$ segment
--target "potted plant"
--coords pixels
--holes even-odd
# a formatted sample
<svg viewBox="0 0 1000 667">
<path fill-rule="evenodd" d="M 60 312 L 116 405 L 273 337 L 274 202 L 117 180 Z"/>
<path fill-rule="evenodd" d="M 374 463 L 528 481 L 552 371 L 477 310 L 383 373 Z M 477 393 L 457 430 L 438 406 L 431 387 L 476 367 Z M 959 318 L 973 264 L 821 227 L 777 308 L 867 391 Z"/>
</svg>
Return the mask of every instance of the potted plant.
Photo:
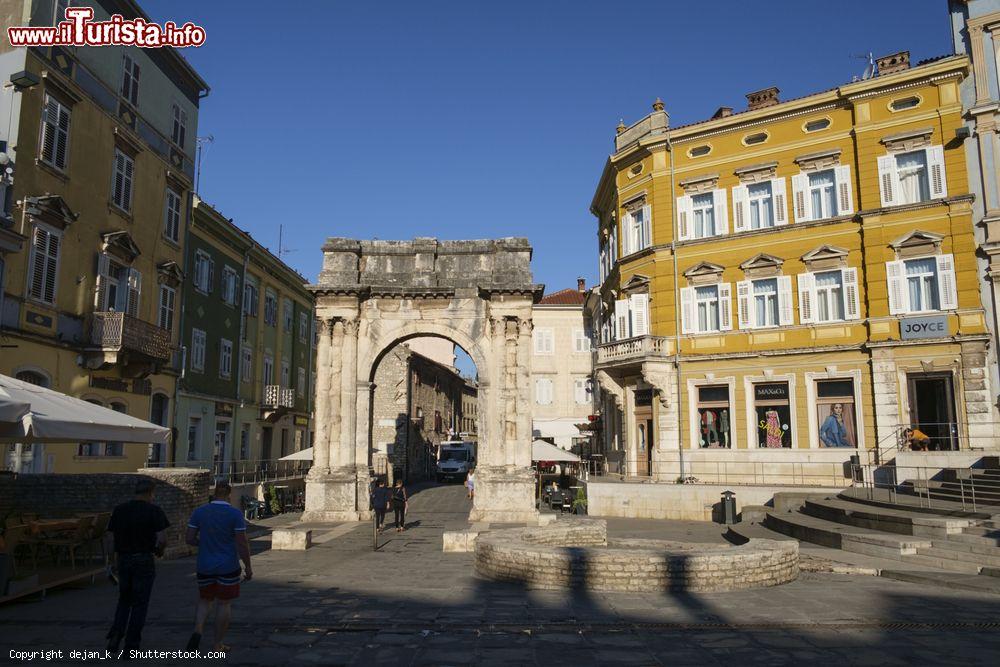
<svg viewBox="0 0 1000 667">
<path fill-rule="evenodd" d="M 573 501 L 573 510 L 575 514 L 583 515 L 587 513 L 587 501 L 584 488 L 581 486 L 577 488 L 575 499 Z"/>
</svg>

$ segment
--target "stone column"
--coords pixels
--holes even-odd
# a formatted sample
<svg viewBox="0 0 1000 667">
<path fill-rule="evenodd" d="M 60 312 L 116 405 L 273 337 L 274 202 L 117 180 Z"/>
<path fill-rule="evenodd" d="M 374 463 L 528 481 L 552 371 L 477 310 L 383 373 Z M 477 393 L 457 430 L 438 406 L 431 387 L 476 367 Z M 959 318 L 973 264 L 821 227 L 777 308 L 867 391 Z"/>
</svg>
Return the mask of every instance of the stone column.
<svg viewBox="0 0 1000 667">
<path fill-rule="evenodd" d="M 314 401 L 315 417 L 314 416 L 315 432 L 313 454 L 313 464 L 309 474 L 314 477 L 329 474 L 330 449 L 329 436 L 329 380 L 330 376 L 329 361 L 331 346 L 332 320 L 328 319 L 322 319 L 319 324 L 319 338 L 316 361 L 317 367 L 317 376 L 314 390 L 316 394 Z"/>
<path fill-rule="evenodd" d="M 520 467 L 528 467 L 532 466 L 531 455 L 531 447 L 533 428 L 531 413 L 532 390 L 530 385 L 531 375 L 532 336 L 533 326 L 531 318 L 519 318 L 517 322 L 516 375 L 515 385 L 513 389 L 516 396 L 517 424 L 517 431 L 512 460 L 513 464 Z"/>
<path fill-rule="evenodd" d="M 992 394 L 986 367 L 987 350 L 985 342 L 977 341 L 961 342 L 961 366 L 963 395 L 967 425 L 967 433 L 968 447 L 972 449 L 995 449 L 996 431 L 993 415 Z M 961 415 L 958 421 L 963 421 Z"/>
<path fill-rule="evenodd" d="M 344 321 L 338 318 L 333 322 L 332 331 L 331 351 L 329 357 L 329 374 L 328 389 L 324 399 L 328 404 L 328 438 L 330 454 L 330 468 L 337 468 L 345 465 L 343 452 L 340 445 L 341 441 L 342 417 L 342 381 L 344 334 Z"/>
<path fill-rule="evenodd" d="M 898 371 L 892 348 L 876 348 L 871 351 L 872 359 L 872 388 L 874 401 L 876 442 L 869 445 L 870 448 L 892 449 L 898 444 L 899 428 L 901 426 L 899 404 L 899 384 Z"/>
<path fill-rule="evenodd" d="M 658 402 L 656 406 L 656 430 L 654 446 L 648 453 L 652 457 L 654 477 L 658 480 L 674 481 L 681 473 L 680 459 L 684 454 L 678 450 L 684 447 L 683 435 L 680 431 L 680 421 L 681 400 L 677 393 L 677 369 L 673 362 L 648 362 L 643 364 L 642 371 L 643 377 L 656 391 Z"/>
<path fill-rule="evenodd" d="M 340 408 L 341 428 L 339 446 L 341 453 L 340 465 L 344 467 L 352 467 L 358 464 L 356 449 L 357 407 L 357 379 L 358 324 L 357 320 L 343 320 L 343 336 L 340 393 Z"/>
<path fill-rule="evenodd" d="M 988 74 L 989 70 L 986 60 L 984 38 L 984 30 L 982 25 L 969 25 L 968 30 L 972 58 L 976 98 L 975 105 L 977 106 L 988 103 L 990 99 L 989 83 Z"/>
</svg>

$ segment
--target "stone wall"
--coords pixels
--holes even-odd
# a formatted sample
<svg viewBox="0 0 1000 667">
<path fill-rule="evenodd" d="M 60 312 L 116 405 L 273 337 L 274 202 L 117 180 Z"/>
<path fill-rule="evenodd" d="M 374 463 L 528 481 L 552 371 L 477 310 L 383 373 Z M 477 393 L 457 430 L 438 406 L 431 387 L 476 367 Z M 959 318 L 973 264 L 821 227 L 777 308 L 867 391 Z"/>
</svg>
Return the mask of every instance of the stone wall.
<svg viewBox="0 0 1000 667">
<path fill-rule="evenodd" d="M 167 532 L 166 558 L 174 558 L 188 555 L 194 551 L 184 543 L 184 535 L 189 517 L 195 508 L 208 501 L 210 480 L 209 471 L 190 469 L 158 469 L 146 468 L 134 473 L 5 475 L 0 477 L 0 517 L 12 512 L 31 511 L 45 517 L 69 516 L 84 511 L 109 512 L 117 505 L 132 499 L 135 484 L 142 476 L 155 479 L 154 502 L 164 510 L 171 525 Z"/>
<path fill-rule="evenodd" d="M 584 588 L 592 590 L 634 592 L 685 591 L 720 591 L 780 585 L 798 577 L 798 542 L 791 541 L 752 540 L 741 546 L 690 543 L 636 539 L 607 541 L 606 522 L 592 519 L 558 521 L 550 526 L 494 531 L 479 535 L 475 545 L 477 573 L 489 578 L 520 583 L 532 588 Z"/>
</svg>

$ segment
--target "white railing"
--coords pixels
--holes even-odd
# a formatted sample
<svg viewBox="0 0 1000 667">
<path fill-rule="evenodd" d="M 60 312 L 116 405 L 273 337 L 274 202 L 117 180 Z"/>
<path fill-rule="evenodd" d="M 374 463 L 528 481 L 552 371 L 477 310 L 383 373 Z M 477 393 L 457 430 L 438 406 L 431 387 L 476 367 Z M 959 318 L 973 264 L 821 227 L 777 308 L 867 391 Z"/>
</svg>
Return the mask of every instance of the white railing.
<svg viewBox="0 0 1000 667">
<path fill-rule="evenodd" d="M 265 385 L 264 390 L 263 406 L 268 407 L 276 407 L 293 408 L 295 399 L 294 392 L 292 388 L 281 387 L 280 385 Z"/>
<path fill-rule="evenodd" d="M 829 487 L 846 487 L 852 485 L 852 465 L 850 461 L 821 461 L 697 459 L 688 458 L 683 461 L 678 457 L 666 457 L 651 461 L 629 459 L 603 462 L 588 471 L 588 476 L 596 482 L 602 477 L 624 481 L 651 481 L 682 484 L 806 486 Z"/>
<path fill-rule="evenodd" d="M 642 336 L 600 345 L 597 350 L 597 363 L 604 363 L 653 356 L 666 357 L 670 351 L 670 340 L 664 337 L 648 336 Z"/>
</svg>

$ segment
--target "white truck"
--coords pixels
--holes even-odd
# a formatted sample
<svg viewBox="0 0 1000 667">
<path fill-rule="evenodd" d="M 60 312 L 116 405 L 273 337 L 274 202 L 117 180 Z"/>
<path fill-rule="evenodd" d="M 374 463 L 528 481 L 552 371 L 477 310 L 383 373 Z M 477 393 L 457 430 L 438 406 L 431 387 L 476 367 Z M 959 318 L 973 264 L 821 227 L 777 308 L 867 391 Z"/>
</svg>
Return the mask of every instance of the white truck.
<svg viewBox="0 0 1000 667">
<path fill-rule="evenodd" d="M 442 482 L 457 479 L 463 481 L 468 473 L 475 465 L 475 443 L 467 441 L 445 441 L 440 444 L 438 451 L 438 459 L 436 469 L 436 477 L 438 482 Z"/>
</svg>

